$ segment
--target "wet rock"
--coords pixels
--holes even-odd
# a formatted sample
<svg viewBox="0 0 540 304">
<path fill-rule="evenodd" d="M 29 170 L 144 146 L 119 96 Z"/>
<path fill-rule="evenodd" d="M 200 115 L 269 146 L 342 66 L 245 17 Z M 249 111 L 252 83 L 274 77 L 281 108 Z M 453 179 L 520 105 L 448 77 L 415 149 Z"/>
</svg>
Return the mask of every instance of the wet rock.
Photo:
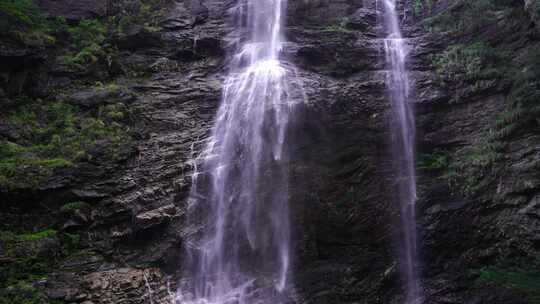
<svg viewBox="0 0 540 304">
<path fill-rule="evenodd" d="M 377 18 L 377 11 L 372 9 L 364 8 L 360 8 L 355 11 L 352 15 L 348 17 L 348 19 L 345 24 L 347 28 L 361 31 L 365 34 L 370 33 L 368 34 L 375 35 L 377 34 L 373 30 L 374 26 L 378 23 L 376 22 Z"/>
<path fill-rule="evenodd" d="M 173 205 L 167 205 L 154 210 L 152 210 L 136 215 L 136 222 L 137 226 L 141 229 L 146 229 L 162 224 L 171 220 L 173 216 L 177 213 L 177 208 Z"/>
<path fill-rule="evenodd" d="M 189 10 L 191 14 L 192 17 L 191 24 L 193 26 L 206 22 L 209 16 L 209 9 L 204 5 L 203 1 L 199 0 L 189 0 L 188 3 Z"/>
<path fill-rule="evenodd" d="M 90 288 L 93 292 L 88 295 L 88 301 L 92 302 L 107 299 L 114 303 L 128 301 L 134 298 L 151 300 L 155 301 L 168 298 L 167 290 L 160 289 L 159 286 L 166 286 L 166 278 L 158 269 L 152 268 L 146 269 L 124 268 L 120 268 L 113 271 L 101 271 L 88 274 L 83 279 L 84 285 Z"/>
<path fill-rule="evenodd" d="M 79 303 L 137 303 L 142 302 L 171 303 L 166 291 L 167 281 L 164 269 L 172 276 L 170 289 L 174 291 L 183 260 L 181 248 L 185 237 L 197 232 L 199 228 L 186 225 L 185 210 L 195 158 L 206 143 L 220 98 L 226 66 L 225 54 L 231 52 L 243 34 L 234 32 L 229 22 L 231 1 L 209 0 L 172 1 L 159 25 L 162 29 L 134 26 L 109 42 L 120 47 L 117 60 L 122 72 L 110 73 L 109 68 L 98 65 L 80 73 L 53 63 L 46 67 L 51 78 L 47 80 L 31 70 L 20 73 L 16 69 L 47 61 L 56 55 L 38 49 L 22 48 L 0 44 L 0 89 L 7 97 L 34 83 L 31 76 L 62 91 L 67 101 L 89 111 L 97 111 L 101 105 L 121 101 L 133 111 L 129 126 L 135 134 L 134 148 L 112 161 L 103 161 L 100 156 L 110 143 L 98 142 L 91 153 L 94 160 L 77 165 L 77 173 L 60 171 L 35 193 L 9 195 L 10 206 L 26 205 L 37 212 L 8 222 L 27 227 L 50 218 L 66 232 L 81 232 L 84 247 L 67 257 L 57 254 L 57 244 L 42 243 L 42 256 L 58 258 L 58 268 L 47 277 L 53 297 Z M 387 148 L 390 104 L 386 95 L 386 70 L 383 45 L 376 35 L 379 30 L 375 1 L 324 0 L 306 1 L 289 1 L 284 61 L 291 74 L 291 94 L 300 101 L 291 122 L 292 152 L 291 214 L 293 221 L 296 269 L 294 275 L 299 297 L 309 303 L 400 303 L 399 265 L 395 262 L 393 243 L 399 232 L 392 224 L 398 221 L 391 199 L 392 185 L 387 181 L 392 172 Z M 500 288 L 470 288 L 476 280 L 463 271 L 480 265 L 487 266 L 498 258 L 535 255 L 538 251 L 538 162 L 536 127 L 531 124 L 514 136 L 505 148 L 504 173 L 487 171 L 483 175 L 493 178 L 482 198 L 465 198 L 451 187 L 446 174 L 451 170 L 419 170 L 419 229 L 422 240 L 424 285 L 432 303 L 522 303 L 508 295 L 499 298 Z M 411 92 L 417 111 L 419 154 L 443 151 L 449 155 L 476 144 L 506 107 L 505 94 L 493 80 L 443 87 L 433 68 L 430 56 L 444 50 L 451 42 L 448 37 L 425 33 L 423 28 L 411 25 L 405 31 L 410 38 L 409 73 L 415 89 Z M 74 20 L 87 16 L 101 16 L 100 1 L 80 1 L 69 7 L 66 1 L 41 1 L 49 4 L 51 14 L 63 4 L 56 13 Z M 73 214 L 56 223 L 55 206 L 74 200 L 86 200 L 93 206 L 88 213 Z M 95 87 L 94 82 L 116 80 L 128 84 L 112 92 Z M 16 140 L 19 134 L 4 123 L 0 115 L 0 140 Z M 437 0 L 433 13 L 440 12 L 458 2 Z M 404 27 L 417 20 L 407 16 L 403 21 Z M 37 252 L 31 248 L 18 252 L 25 255 Z M 80 290 L 80 295 L 71 295 L 73 290 Z M 50 210 L 38 209 L 45 204 Z"/>
<path fill-rule="evenodd" d="M 116 38 L 118 45 L 121 49 L 137 50 L 138 49 L 150 47 L 159 47 L 162 45 L 161 36 L 160 32 L 156 32 L 149 28 L 139 25 L 132 25 Z"/>
<path fill-rule="evenodd" d="M 176 3 L 172 9 L 169 12 L 165 19 L 161 21 L 160 25 L 166 29 L 171 31 L 176 30 L 188 29 L 192 26 L 191 13 L 184 5 L 180 3 Z"/>
</svg>

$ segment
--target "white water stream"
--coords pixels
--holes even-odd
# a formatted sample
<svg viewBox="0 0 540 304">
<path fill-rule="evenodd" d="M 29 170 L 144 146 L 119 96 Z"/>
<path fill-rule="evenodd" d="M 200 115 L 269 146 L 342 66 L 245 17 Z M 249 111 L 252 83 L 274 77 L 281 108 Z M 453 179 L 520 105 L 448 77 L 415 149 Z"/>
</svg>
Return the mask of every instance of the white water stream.
<svg viewBox="0 0 540 304">
<path fill-rule="evenodd" d="M 239 2 L 233 13 L 237 22 L 237 30 L 249 32 L 248 38 L 241 43 L 231 61 L 229 74 L 225 82 L 221 103 L 210 139 L 200 158 L 200 165 L 193 176 L 193 182 L 188 209 L 189 226 L 201 228 L 187 242 L 186 248 L 187 258 L 185 263 L 187 283 L 180 287 L 176 295 L 176 303 L 214 303 L 218 304 L 275 303 L 275 301 L 262 299 L 253 294 L 256 285 L 272 286 L 273 293 L 279 294 L 285 290 L 288 282 L 290 240 L 288 196 L 287 152 L 285 148 L 286 133 L 291 107 L 286 71 L 279 59 L 282 46 L 283 16 L 286 0 L 244 0 Z"/>
</svg>

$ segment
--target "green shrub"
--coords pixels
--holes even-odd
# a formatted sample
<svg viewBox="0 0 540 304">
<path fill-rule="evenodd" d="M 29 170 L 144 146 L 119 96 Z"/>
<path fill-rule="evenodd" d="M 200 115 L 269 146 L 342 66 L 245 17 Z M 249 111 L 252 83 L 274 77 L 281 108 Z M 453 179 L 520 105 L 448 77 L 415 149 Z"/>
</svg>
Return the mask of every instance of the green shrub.
<svg viewBox="0 0 540 304">
<path fill-rule="evenodd" d="M 73 40 L 74 44 L 76 48 L 83 48 L 93 44 L 98 44 L 104 41 L 106 37 L 107 30 L 107 26 L 99 20 L 95 19 L 84 19 L 79 22 L 77 26 L 73 26 L 68 28 L 67 30 L 70 34 Z"/>
<path fill-rule="evenodd" d="M 83 19 L 75 26 L 71 26 L 67 27 L 67 32 L 70 34 L 72 43 L 70 52 L 69 50 L 66 55 L 62 56 L 64 63 L 78 69 L 82 69 L 85 65 L 95 63 L 106 56 L 107 52 L 103 47 L 103 44 L 106 38 L 107 30 L 106 24 L 96 19 Z"/>
<path fill-rule="evenodd" d="M 500 26 L 497 22 L 502 15 L 510 16 L 514 11 L 515 6 L 512 0 L 476 0 L 474 1 L 454 1 L 453 5 L 450 5 L 447 10 L 439 12 L 435 15 L 425 18 L 422 22 L 423 26 L 427 31 L 434 32 L 444 32 L 450 36 L 454 36 L 473 33 L 481 30 L 487 26 Z M 413 13 L 416 15 L 421 15 L 420 12 L 429 11 L 433 8 L 429 4 L 430 0 L 414 0 L 413 7 Z"/>
<path fill-rule="evenodd" d="M 435 0 L 414 0 L 412 4 L 413 15 L 416 16 L 420 16 L 424 14 L 425 13 L 429 13 L 432 11 L 433 5 Z"/>
<path fill-rule="evenodd" d="M 100 107 L 96 112 L 83 115 L 78 108 L 62 102 L 42 103 L 25 101 L 20 107 L 9 114 L 9 121 L 20 133 L 22 139 L 17 142 L 5 141 L 0 141 L 0 188 L 8 189 L 27 188 L 35 188 L 46 178 L 50 176 L 58 169 L 72 166 L 76 163 L 90 158 L 88 151 L 94 148 L 98 142 L 106 144 L 103 151 L 106 157 L 113 158 L 117 156 L 117 152 L 121 147 L 129 142 L 129 136 L 126 129 L 121 123 L 124 117 L 126 109 L 122 106 L 114 104 Z"/>
<path fill-rule="evenodd" d="M 43 291 L 38 288 L 34 286 L 29 282 L 21 280 L 22 281 L 16 281 L 10 284 L 6 290 L 0 290 L 0 304 L 28 304 L 59 303 L 57 302 L 49 302 L 49 301 Z"/>
<path fill-rule="evenodd" d="M 534 267 L 528 270 L 517 268 L 486 267 L 480 270 L 478 280 L 480 283 L 495 284 L 525 295 L 533 302 L 530 303 L 540 303 L 540 271 L 534 269 Z"/>
<path fill-rule="evenodd" d="M 138 4 L 128 9 L 123 8 L 121 14 L 114 21 L 117 26 L 118 33 L 124 33 L 131 27 L 136 25 L 144 27 L 147 31 L 153 32 L 159 30 L 159 23 L 166 12 L 166 7 L 170 4 L 171 0 L 141 0 Z"/>
<path fill-rule="evenodd" d="M 449 164 L 449 157 L 447 153 L 440 151 L 435 151 L 434 153 L 428 154 L 419 154 L 417 159 L 416 164 L 419 169 L 438 170 L 447 168 Z"/>
<path fill-rule="evenodd" d="M 69 212 L 77 210 L 82 210 L 91 208 L 90 207 L 90 205 L 85 202 L 79 201 L 75 202 L 68 203 L 62 206 L 60 210 L 62 212 Z"/>
<path fill-rule="evenodd" d="M 34 26 L 40 26 L 44 21 L 44 17 L 40 13 L 37 7 L 32 0 L 0 0 L 0 15 L 3 15 L 12 23 L 11 26 L 21 25 Z"/>
<path fill-rule="evenodd" d="M 507 109 L 499 115 L 496 123 L 494 136 L 500 139 L 508 139 L 519 131 L 524 130 L 527 125 L 540 125 L 540 56 L 535 48 L 525 56 L 525 60 L 522 64 L 523 68 L 514 68 L 509 69 L 506 75 L 507 80 L 513 84 L 507 98 Z"/>
<path fill-rule="evenodd" d="M 63 255 L 72 253 L 80 249 L 79 238 L 78 234 L 59 233 L 51 228 L 36 232 L 31 232 L 17 233 L 10 231 L 0 231 L 0 241 L 3 247 L 3 255 L 8 258 L 8 262 L 2 265 L 2 275 L 0 275 L 0 304 L 24 304 L 61 303 L 53 301 L 51 303 L 46 297 L 42 289 L 35 284 L 36 281 L 46 279 L 49 273 L 53 271 L 56 264 L 56 256 L 40 255 L 40 241 L 46 238 L 55 238 L 61 242 L 61 248 L 57 254 Z"/>
<path fill-rule="evenodd" d="M 493 130 L 487 130 L 478 142 L 468 147 L 466 147 L 454 153 L 448 163 L 447 172 L 444 177 L 448 182 L 451 189 L 457 191 L 466 196 L 474 196 L 482 189 L 492 182 L 499 167 L 497 166 L 504 157 L 503 150 L 506 144 L 493 137 L 488 135 Z"/>
<path fill-rule="evenodd" d="M 56 39 L 52 35 L 51 26 L 51 22 L 47 20 L 32 0 L 0 0 L 0 35 L 5 35 L 26 45 L 33 46 L 46 46 L 56 44 Z"/>
<path fill-rule="evenodd" d="M 57 236 L 57 231 L 53 229 L 48 229 L 33 233 L 23 234 L 19 236 L 19 239 L 23 241 L 34 241 L 39 240 L 45 238 L 49 238 Z"/>
<path fill-rule="evenodd" d="M 451 46 L 445 51 L 439 54 L 431 56 L 432 64 L 443 84 L 466 82 L 476 82 L 480 80 L 498 78 L 502 77 L 505 67 L 500 65 L 496 66 L 505 56 L 493 48 L 483 42 L 476 42 L 468 45 L 462 45 L 462 44 Z"/>
</svg>

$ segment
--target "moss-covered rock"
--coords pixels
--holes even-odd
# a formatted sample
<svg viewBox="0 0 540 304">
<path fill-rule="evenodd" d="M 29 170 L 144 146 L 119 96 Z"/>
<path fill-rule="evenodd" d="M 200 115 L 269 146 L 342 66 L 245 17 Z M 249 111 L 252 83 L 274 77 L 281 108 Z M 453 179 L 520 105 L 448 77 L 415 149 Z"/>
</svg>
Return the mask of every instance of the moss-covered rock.
<svg viewBox="0 0 540 304">
<path fill-rule="evenodd" d="M 123 123 L 127 118 L 127 109 L 121 104 L 113 104 L 105 105 L 91 112 L 83 112 L 77 107 L 64 102 L 46 102 L 39 100 L 26 99 L 20 101 L 19 105 L 8 113 L 7 118 L 11 126 L 17 133 L 17 139 L 0 141 L 0 185 L 3 189 L 30 188 L 37 188 L 41 183 L 58 169 L 76 166 L 78 162 L 90 160 L 95 157 L 117 158 L 122 147 L 129 143 L 130 137 L 126 127 Z M 101 149 L 96 153 L 95 148 Z"/>
</svg>

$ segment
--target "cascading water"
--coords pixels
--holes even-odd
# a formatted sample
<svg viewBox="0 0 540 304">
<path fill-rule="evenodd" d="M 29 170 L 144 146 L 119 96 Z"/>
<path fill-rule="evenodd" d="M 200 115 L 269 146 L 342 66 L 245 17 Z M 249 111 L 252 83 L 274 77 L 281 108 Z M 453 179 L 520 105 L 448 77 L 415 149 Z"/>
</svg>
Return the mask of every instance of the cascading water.
<svg viewBox="0 0 540 304">
<path fill-rule="evenodd" d="M 387 36 L 384 42 L 387 63 L 390 69 L 388 76 L 388 89 L 392 104 L 393 115 L 392 146 L 394 168 L 396 176 L 395 181 L 395 197 L 400 207 L 400 217 L 402 225 L 401 238 L 401 253 L 402 259 L 400 263 L 406 288 L 406 304 L 415 304 L 423 302 L 419 283 L 417 253 L 416 216 L 416 184 L 414 152 L 415 130 L 415 124 L 413 111 L 409 98 L 410 84 L 406 68 L 407 46 L 406 41 L 402 36 L 396 8 L 396 0 L 384 0 L 384 19 Z"/>
<path fill-rule="evenodd" d="M 275 299 L 269 301 L 253 295 L 256 285 L 271 286 L 272 294 L 280 294 L 285 290 L 288 282 L 289 256 L 289 228 L 287 155 L 285 147 L 287 125 L 291 108 L 290 97 L 286 76 L 287 72 L 278 59 L 282 45 L 282 16 L 286 0 L 242 0 L 233 10 L 240 31 L 247 31 L 249 36 L 239 47 L 230 64 L 230 72 L 225 82 L 222 101 L 210 139 L 200 158 L 200 167 L 195 170 L 188 208 L 189 227 L 198 226 L 200 231 L 188 238 L 186 248 L 188 257 L 185 265 L 187 282 L 181 283 L 176 296 L 176 303 L 277 303 Z"/>
</svg>

